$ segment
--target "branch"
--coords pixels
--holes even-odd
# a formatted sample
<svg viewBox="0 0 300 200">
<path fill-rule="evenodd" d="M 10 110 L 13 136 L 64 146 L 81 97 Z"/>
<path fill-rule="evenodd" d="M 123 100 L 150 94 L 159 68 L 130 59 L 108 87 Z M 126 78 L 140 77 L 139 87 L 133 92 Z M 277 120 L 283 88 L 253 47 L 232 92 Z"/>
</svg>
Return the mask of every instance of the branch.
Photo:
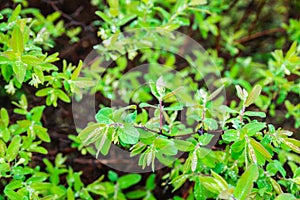
<svg viewBox="0 0 300 200">
<path fill-rule="evenodd" d="M 235 41 L 235 43 L 242 44 L 258 38 L 261 37 L 274 34 L 275 33 L 279 32 L 284 33 L 285 31 L 285 29 L 281 28 L 275 28 L 273 29 L 267 30 L 253 34 L 249 36 L 244 37 Z"/>
</svg>

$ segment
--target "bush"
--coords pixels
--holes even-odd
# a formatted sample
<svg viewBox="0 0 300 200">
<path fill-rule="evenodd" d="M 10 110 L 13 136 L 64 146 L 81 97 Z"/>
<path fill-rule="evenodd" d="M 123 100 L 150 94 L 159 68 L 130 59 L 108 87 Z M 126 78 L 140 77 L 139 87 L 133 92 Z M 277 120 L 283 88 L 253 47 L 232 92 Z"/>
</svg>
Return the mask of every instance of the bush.
<svg viewBox="0 0 300 200">
<path fill-rule="evenodd" d="M 299 139 L 300 113 L 300 74 L 299 15 L 296 8 L 300 7 L 299 2 L 261 1 L 206 1 L 201 0 L 163 1 L 121 1 L 109 0 L 104 3 L 98 0 L 82 1 L 82 7 L 63 2 L 45 1 L 36 4 L 32 0 L 7 2 L 0 12 L 0 91 L 1 99 L 0 122 L 0 199 L 203 199 L 300 199 L 300 143 Z M 89 8 L 97 12 L 86 13 L 80 8 Z M 85 37 L 86 33 L 92 42 L 88 46 Z M 74 66 L 70 60 L 77 62 Z"/>
</svg>

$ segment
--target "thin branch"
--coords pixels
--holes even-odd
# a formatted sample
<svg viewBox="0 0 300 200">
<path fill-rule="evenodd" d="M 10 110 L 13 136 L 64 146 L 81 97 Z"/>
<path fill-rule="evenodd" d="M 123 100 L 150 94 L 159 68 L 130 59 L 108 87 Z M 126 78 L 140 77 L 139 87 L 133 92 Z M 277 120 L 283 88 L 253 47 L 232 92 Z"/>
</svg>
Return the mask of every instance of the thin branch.
<svg viewBox="0 0 300 200">
<path fill-rule="evenodd" d="M 244 37 L 235 41 L 235 43 L 242 44 L 258 38 L 261 37 L 274 34 L 274 33 L 278 33 L 279 32 L 284 33 L 285 31 L 285 29 L 281 28 L 276 28 L 268 30 L 267 30 L 253 34 L 249 36 Z"/>
<path fill-rule="evenodd" d="M 136 125 L 133 127 L 138 128 L 143 129 L 143 130 L 151 132 L 158 134 L 161 134 L 161 132 L 150 129 L 144 126 L 140 126 Z"/>
</svg>

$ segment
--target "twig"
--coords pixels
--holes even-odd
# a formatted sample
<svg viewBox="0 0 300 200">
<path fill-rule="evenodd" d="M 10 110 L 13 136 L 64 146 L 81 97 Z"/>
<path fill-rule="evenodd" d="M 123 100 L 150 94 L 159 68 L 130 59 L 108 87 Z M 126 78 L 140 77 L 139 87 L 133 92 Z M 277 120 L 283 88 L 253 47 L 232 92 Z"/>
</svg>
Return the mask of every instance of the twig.
<svg viewBox="0 0 300 200">
<path fill-rule="evenodd" d="M 242 44 L 247 42 L 258 38 L 261 37 L 268 35 L 275 34 L 273 33 L 281 32 L 281 33 L 285 32 L 285 29 L 281 28 L 276 28 L 268 30 L 267 30 L 253 34 L 249 36 L 245 37 L 242 38 L 235 41 L 235 43 Z"/>
<path fill-rule="evenodd" d="M 161 134 L 161 132 L 150 129 L 144 126 L 138 126 L 136 125 L 133 127 L 138 128 L 151 132 L 158 134 Z"/>
</svg>

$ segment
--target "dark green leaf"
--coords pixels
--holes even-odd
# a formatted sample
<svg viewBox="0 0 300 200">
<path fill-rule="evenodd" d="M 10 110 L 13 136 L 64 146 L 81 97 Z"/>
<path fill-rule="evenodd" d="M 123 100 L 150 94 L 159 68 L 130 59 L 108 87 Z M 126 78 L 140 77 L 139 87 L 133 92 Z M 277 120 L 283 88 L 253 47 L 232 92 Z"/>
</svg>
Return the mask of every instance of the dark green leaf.
<svg viewBox="0 0 300 200">
<path fill-rule="evenodd" d="M 156 185 L 155 182 L 155 174 L 150 174 L 146 181 L 146 189 L 149 190 L 154 190 Z"/>
<path fill-rule="evenodd" d="M 116 172 L 109 170 L 108 173 L 108 177 L 110 181 L 114 182 L 118 180 L 118 174 Z"/>
<path fill-rule="evenodd" d="M 125 175 L 121 177 L 117 180 L 117 182 L 119 185 L 120 189 L 124 189 L 128 188 L 133 185 L 134 185 L 139 182 L 140 182 L 142 177 L 141 176 L 140 174 L 127 174 L 129 175 Z"/>
</svg>

